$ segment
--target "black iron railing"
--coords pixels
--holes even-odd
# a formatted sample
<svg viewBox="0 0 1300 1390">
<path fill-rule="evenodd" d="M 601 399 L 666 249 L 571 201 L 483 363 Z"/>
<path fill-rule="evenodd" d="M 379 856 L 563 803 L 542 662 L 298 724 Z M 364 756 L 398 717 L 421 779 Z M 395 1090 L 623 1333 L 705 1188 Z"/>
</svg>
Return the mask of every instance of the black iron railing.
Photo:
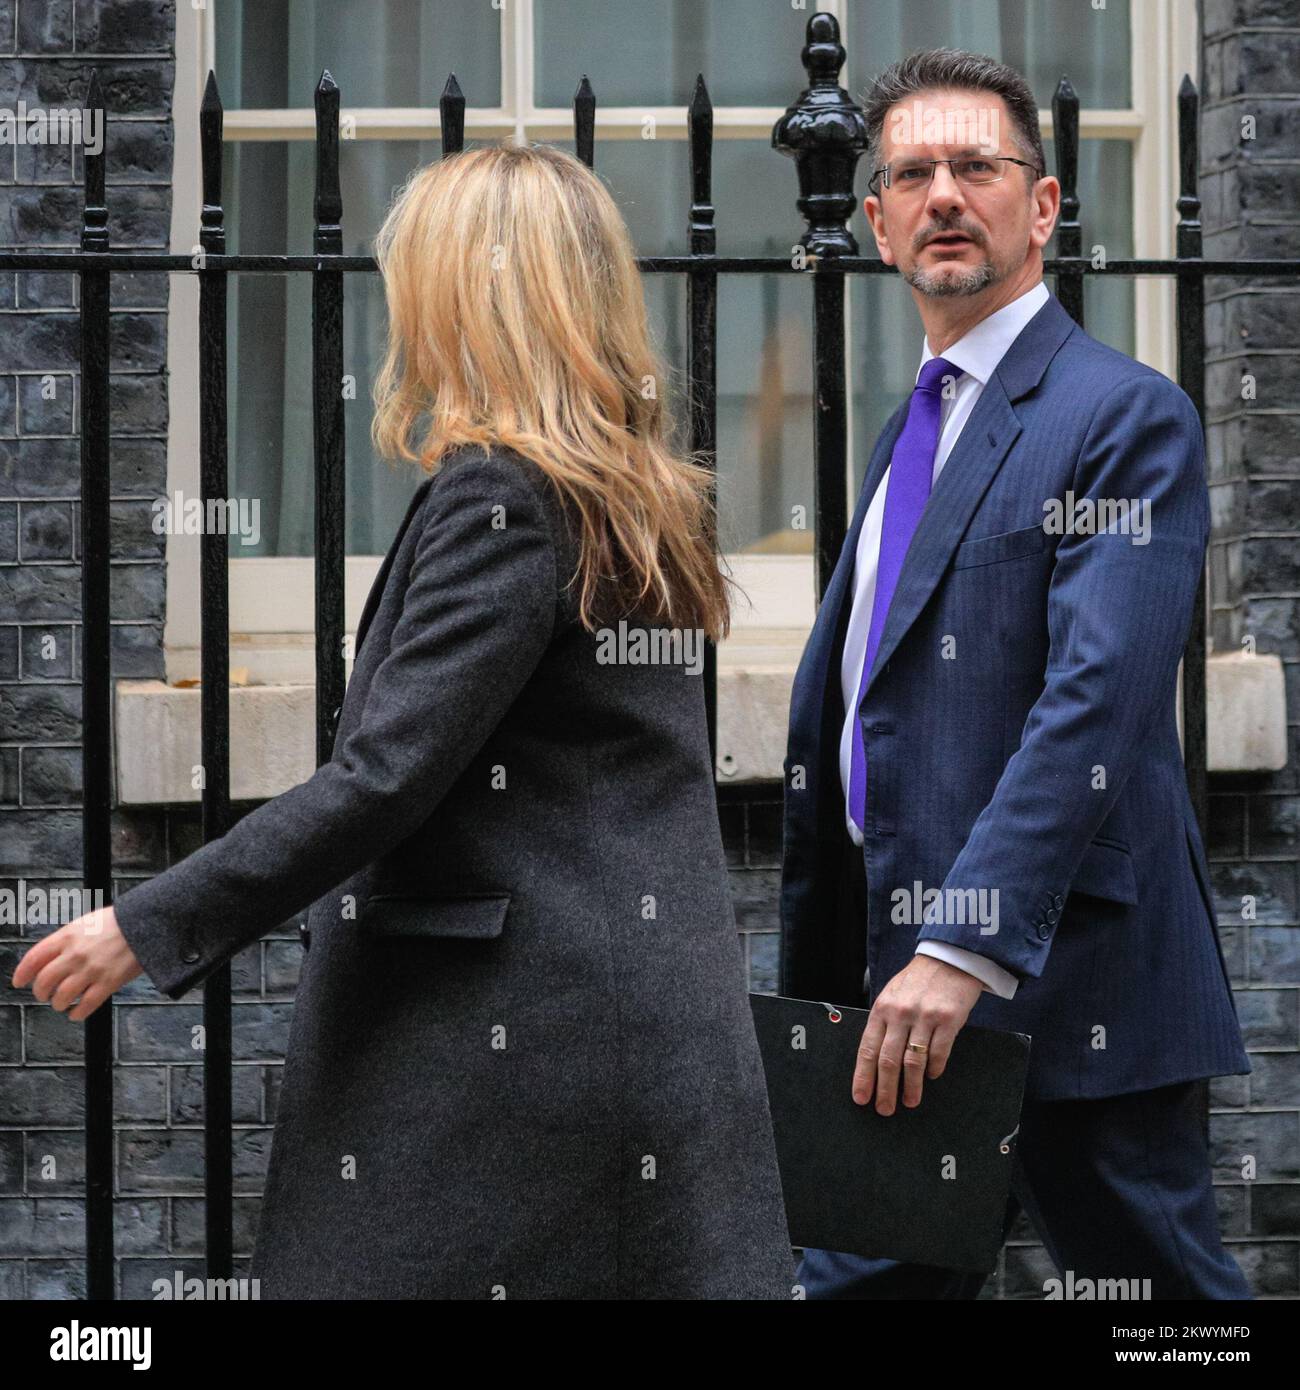
<svg viewBox="0 0 1300 1390">
<path fill-rule="evenodd" d="M 200 462 L 202 501 L 227 498 L 226 299 L 229 274 L 311 275 L 313 284 L 312 357 L 316 531 L 316 703 L 318 763 L 329 759 L 343 690 L 344 426 L 342 401 L 344 276 L 378 271 L 373 257 L 342 255 L 338 86 L 326 71 L 315 90 L 317 172 L 312 255 L 227 255 L 222 198 L 222 107 L 210 74 L 201 106 L 202 205 L 199 256 L 112 250 L 108 243 L 104 152 L 84 155 L 85 200 L 80 251 L 0 252 L 0 271 L 74 272 L 80 277 L 84 848 L 84 884 L 111 902 L 109 589 L 109 408 L 110 274 L 115 271 L 195 274 L 200 290 Z M 883 261 L 862 256 L 846 222 L 856 206 L 853 174 L 866 145 L 865 121 L 837 79 L 845 58 L 834 16 L 812 16 L 802 57 L 810 83 L 775 126 L 771 143 L 797 163 L 799 209 L 807 223 L 800 258 L 718 256 L 711 186 L 712 107 L 701 75 L 689 106 L 690 193 L 687 255 L 639 258 L 642 272 L 686 276 L 688 328 L 687 369 L 690 444 L 716 460 L 717 276 L 721 275 L 803 275 L 811 280 L 814 353 L 815 585 L 819 599 L 831 575 L 848 526 L 847 374 L 845 348 L 846 275 L 894 273 Z M 1173 276 L 1177 286 L 1177 379 L 1204 418 L 1204 277 L 1300 277 L 1300 259 L 1204 260 L 1198 215 L 1198 92 L 1186 77 L 1178 93 L 1180 189 L 1175 259 L 1111 259 L 1102 266 L 1082 257 L 1077 186 L 1079 102 L 1064 78 L 1053 99 L 1055 153 L 1062 194 L 1056 257 L 1045 264 L 1062 305 L 1082 325 L 1086 277 Z M 203 840 L 223 835 L 230 828 L 227 547 L 224 533 L 201 538 Z M 204 986 L 205 1056 L 206 1250 L 209 1277 L 228 1277 L 232 1272 L 231 982 L 228 965 L 210 975 Z M 88 1018 L 85 1033 L 87 1290 L 92 1299 L 114 1296 L 111 1013 L 101 1008 Z M 1184 662 L 1183 705 L 1186 771 L 1201 827 L 1206 819 L 1205 588 L 1203 576 Z M 584 76 L 573 101 L 576 156 L 594 168 L 596 95 Z M 465 98 L 452 75 L 440 99 L 442 157 L 463 149 Z M 705 669 L 711 745 L 716 737 L 716 655 L 710 645 Z M 102 124 L 104 113 L 98 76 L 91 76 L 86 106 Z"/>
</svg>

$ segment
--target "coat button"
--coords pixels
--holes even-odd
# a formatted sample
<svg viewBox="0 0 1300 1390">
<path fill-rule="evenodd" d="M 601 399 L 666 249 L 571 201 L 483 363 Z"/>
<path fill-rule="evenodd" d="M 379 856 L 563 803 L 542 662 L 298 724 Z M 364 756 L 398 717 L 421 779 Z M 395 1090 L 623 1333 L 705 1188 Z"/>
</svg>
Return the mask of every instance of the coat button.
<svg viewBox="0 0 1300 1390">
<path fill-rule="evenodd" d="M 1051 908 L 1045 914 L 1047 922 L 1055 924 L 1059 915 L 1057 909 Z"/>
<path fill-rule="evenodd" d="M 1059 910 L 1063 905 L 1063 898 L 1061 894 L 1056 894 L 1053 899 L 1054 905 Z"/>
<path fill-rule="evenodd" d="M 1037 934 L 1040 940 L 1047 940 L 1051 934 L 1051 930 L 1047 923 L 1040 921 L 1036 928 Z"/>
<path fill-rule="evenodd" d="M 183 946 L 180 954 L 182 961 L 188 964 L 193 963 L 199 960 L 201 954 L 199 948 L 191 942 L 186 942 Z"/>
<path fill-rule="evenodd" d="M 310 930 L 306 923 L 302 922 L 298 927 L 301 945 L 304 950 L 310 949 L 310 939 L 311 935 Z"/>
<path fill-rule="evenodd" d="M 328 720 L 328 730 L 331 737 L 336 735 L 342 708 L 340 704 L 331 713 Z"/>
</svg>

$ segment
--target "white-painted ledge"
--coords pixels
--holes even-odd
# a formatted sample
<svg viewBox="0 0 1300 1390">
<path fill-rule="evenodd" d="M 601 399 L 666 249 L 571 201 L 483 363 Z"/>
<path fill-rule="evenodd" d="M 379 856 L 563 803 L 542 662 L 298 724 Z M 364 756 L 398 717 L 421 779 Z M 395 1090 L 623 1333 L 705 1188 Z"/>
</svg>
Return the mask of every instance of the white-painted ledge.
<svg viewBox="0 0 1300 1390">
<path fill-rule="evenodd" d="M 796 629 L 749 629 L 724 643 L 719 651 L 717 782 L 731 785 L 782 778 L 791 685 L 806 634 Z M 178 688 L 156 680 L 122 680 L 117 683 L 114 709 L 118 800 L 121 804 L 144 805 L 199 801 L 200 692 L 197 687 Z M 231 797 L 239 801 L 267 800 L 309 778 L 315 769 L 314 686 L 290 682 L 230 687 Z M 1230 654 L 1212 654 L 1207 661 L 1208 771 L 1213 772 L 1278 772 L 1288 760 L 1283 665 L 1277 656 Z"/>
</svg>

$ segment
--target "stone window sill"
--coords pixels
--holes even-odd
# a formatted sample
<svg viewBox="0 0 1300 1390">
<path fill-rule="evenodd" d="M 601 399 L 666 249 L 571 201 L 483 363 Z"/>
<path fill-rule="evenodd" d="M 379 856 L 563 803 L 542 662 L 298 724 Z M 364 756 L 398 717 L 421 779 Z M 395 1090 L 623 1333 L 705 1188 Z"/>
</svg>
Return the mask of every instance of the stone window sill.
<svg viewBox="0 0 1300 1390">
<path fill-rule="evenodd" d="M 806 634 L 794 629 L 752 629 L 724 643 L 719 653 L 717 782 L 734 785 L 782 778 L 791 686 Z M 124 680 L 117 682 L 114 708 L 118 801 L 125 805 L 173 804 L 199 801 L 200 692 L 197 687 L 177 688 L 156 680 Z M 308 779 L 314 770 L 314 686 L 308 683 L 280 683 L 230 687 L 231 795 L 235 801 L 265 801 Z M 1283 666 L 1276 655 L 1212 654 L 1207 663 L 1208 768 L 1211 773 L 1274 772 L 1284 768 L 1288 754 Z"/>
</svg>

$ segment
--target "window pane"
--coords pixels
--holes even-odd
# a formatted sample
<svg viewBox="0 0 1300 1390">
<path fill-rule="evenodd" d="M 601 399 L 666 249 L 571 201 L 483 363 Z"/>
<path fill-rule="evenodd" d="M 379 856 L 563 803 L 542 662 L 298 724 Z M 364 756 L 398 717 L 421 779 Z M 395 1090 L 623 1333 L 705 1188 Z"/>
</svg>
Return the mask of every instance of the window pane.
<svg viewBox="0 0 1300 1390">
<path fill-rule="evenodd" d="M 611 5 L 608 0 L 535 0 L 535 103 L 542 107 L 570 106 L 582 74 L 589 76 L 600 106 L 684 105 L 690 101 L 697 73 L 703 73 L 713 104 L 787 106 L 807 83 L 799 59 L 811 10 L 798 11 L 786 0 L 640 0 L 634 5 Z"/>
<path fill-rule="evenodd" d="M 788 554 L 813 552 L 812 285 L 804 276 L 720 276 L 718 364 L 719 534 L 723 550 Z M 793 507 L 801 506 L 808 524 L 793 530 Z"/>
<path fill-rule="evenodd" d="M 811 300 L 809 284 L 795 276 L 721 276 L 719 303 L 719 467 L 722 535 L 728 549 L 807 549 L 811 533 L 790 531 L 790 508 L 811 501 Z M 236 554 L 303 555 L 313 552 L 310 366 L 310 283 L 307 276 L 232 276 L 231 299 L 231 469 L 234 494 L 261 498 L 263 542 Z M 375 457 L 369 442 L 370 386 L 382 351 L 385 313 L 378 275 L 346 276 L 345 371 L 356 379 L 356 398 L 346 403 L 348 554 L 377 554 L 386 549 L 416 478 Z M 851 277 L 853 456 L 859 481 L 879 427 L 911 387 L 922 332 L 908 288 L 895 276 Z M 314 157 L 311 142 L 235 142 L 227 145 L 230 249 L 304 253 L 310 251 Z M 793 164 L 758 140 L 729 140 L 715 146 L 714 186 L 720 254 L 786 256 L 802 232 Z M 638 255 L 683 253 L 689 194 L 688 151 L 684 140 L 599 140 L 595 164 L 627 220 Z M 357 141 L 341 145 L 345 252 L 367 255 L 393 192 L 415 165 L 439 157 L 437 142 Z M 1109 258 L 1132 255 L 1131 147 L 1124 141 L 1085 140 L 1079 158 L 1085 253 L 1100 244 Z M 673 378 L 664 387 L 678 425 L 685 428 L 685 294 L 681 276 L 649 274 L 644 281 L 649 312 Z M 1089 332 L 1125 352 L 1134 351 L 1132 282 L 1088 280 L 1085 305 Z M 875 249 L 859 204 L 851 223 L 865 254 Z"/>
<path fill-rule="evenodd" d="M 807 227 L 795 203 L 799 192 L 795 162 L 774 150 L 766 140 L 730 139 L 714 141 L 711 181 L 719 255 L 789 255 Z M 689 248 L 687 225 L 691 198 L 689 147 L 686 140 L 598 139 L 595 147 L 594 170 L 606 183 L 627 222 L 638 255 L 686 254 Z M 572 154 L 576 151 L 571 139 L 545 142 Z"/>
<path fill-rule="evenodd" d="M 800 57 L 810 10 L 796 10 L 785 0 L 647 0 L 626 9 L 612 9 L 607 0 L 535 0 L 536 103 L 541 106 L 568 106 L 583 72 L 589 76 L 600 103 L 608 105 L 682 105 L 689 101 L 696 73 L 702 71 L 715 104 L 787 106 L 807 84 Z M 858 95 L 876 72 L 907 52 L 926 47 L 956 46 L 990 54 L 1023 71 L 1043 108 L 1066 70 L 1084 106 L 1126 107 L 1131 104 L 1129 0 L 1111 0 L 1099 10 L 1084 2 L 1031 3 L 1027 0 L 850 0 L 844 33 L 851 89 Z"/>
<path fill-rule="evenodd" d="M 1133 257 L 1133 205 L 1132 146 L 1128 141 L 1086 139 L 1080 142 L 1078 193 L 1081 201 L 1082 255 L 1091 258 L 1100 251 L 1107 260 Z M 1085 327 L 1091 336 L 1131 356 L 1135 353 L 1135 280 L 1131 277 L 1102 278 L 1088 275 L 1085 279 L 1084 302 Z M 1048 171 L 1055 172 L 1055 150 L 1052 140 L 1043 142 Z M 1045 251 L 1048 259 L 1059 253 L 1055 234 Z M 1175 216 L 1171 201 L 1169 217 Z"/>
<path fill-rule="evenodd" d="M 717 374 L 719 509 L 720 540 L 725 551 L 812 551 L 811 530 L 791 531 L 792 506 L 802 503 L 811 515 L 811 285 L 792 275 L 720 275 L 719 280 Z M 795 207 L 797 185 L 793 163 L 757 140 L 726 140 L 715 144 L 713 185 L 720 254 L 788 256 L 805 226 Z M 598 140 L 594 164 L 624 214 L 638 255 L 684 254 L 690 189 L 688 147 L 684 141 Z M 673 372 L 669 404 L 680 429 L 685 430 L 685 288 L 681 275 L 649 274 L 642 280 L 657 340 Z M 572 154 L 572 142 L 556 142 Z"/>
<path fill-rule="evenodd" d="M 449 72 L 454 71 L 469 105 L 491 107 L 500 105 L 500 11 L 487 0 L 301 0 L 223 0 L 214 11 L 217 77 L 225 109 L 310 107 L 322 69 L 328 69 L 340 87 L 343 107 L 436 107 Z"/>
<path fill-rule="evenodd" d="M 305 272 L 286 275 L 233 275 L 230 280 L 228 315 L 231 390 L 229 400 L 231 495 L 260 499 L 262 537 L 258 546 L 242 546 L 232 537 L 231 553 L 241 557 L 310 555 L 314 552 L 311 368 L 311 280 Z M 382 283 L 377 273 L 350 272 L 344 276 L 344 371 L 355 380 L 354 398 L 345 399 L 346 554 L 377 554 L 386 551 L 420 475 L 409 465 L 393 465 L 375 454 L 370 442 L 371 387 L 383 350 L 386 320 Z M 231 142 L 226 145 L 228 247 L 232 252 L 305 253 L 311 250 L 314 144 L 295 142 Z M 343 202 L 343 249 L 346 254 L 373 254 L 373 239 L 395 190 L 415 166 L 440 157 L 438 141 L 357 141 L 341 143 L 340 178 Z"/>
<path fill-rule="evenodd" d="M 1042 109 L 1048 109 L 1060 76 L 1067 74 L 1084 107 L 1125 108 L 1131 106 L 1130 0 L 1108 0 L 1104 9 L 1096 9 L 1086 0 L 892 0 L 849 0 L 845 38 L 851 89 L 858 100 L 873 77 L 891 63 L 916 50 L 946 45 L 992 55 L 1025 75 Z"/>
</svg>

